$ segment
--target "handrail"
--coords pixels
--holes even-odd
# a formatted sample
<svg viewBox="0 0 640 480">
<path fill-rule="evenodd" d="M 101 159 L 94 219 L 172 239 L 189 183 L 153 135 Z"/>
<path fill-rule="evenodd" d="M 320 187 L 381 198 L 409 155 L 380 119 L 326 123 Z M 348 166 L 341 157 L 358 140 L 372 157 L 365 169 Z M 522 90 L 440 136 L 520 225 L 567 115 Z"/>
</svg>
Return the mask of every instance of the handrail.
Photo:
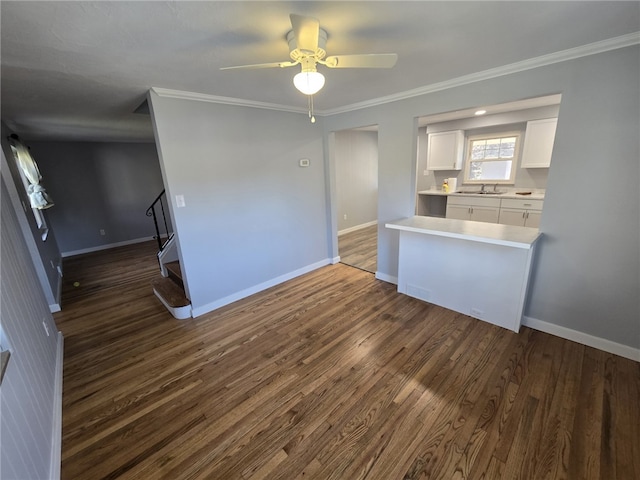
<svg viewBox="0 0 640 480">
<path fill-rule="evenodd" d="M 158 217 L 156 213 L 156 207 L 158 203 L 162 217 L 162 221 L 164 226 L 164 232 L 168 240 L 172 236 L 169 231 L 165 211 L 164 203 L 166 203 L 166 191 L 163 189 L 162 191 L 151 204 L 146 211 L 146 216 L 153 217 L 156 234 L 154 237 L 158 244 L 159 251 L 163 251 L 166 241 L 163 245 L 161 232 L 158 223 Z"/>
</svg>

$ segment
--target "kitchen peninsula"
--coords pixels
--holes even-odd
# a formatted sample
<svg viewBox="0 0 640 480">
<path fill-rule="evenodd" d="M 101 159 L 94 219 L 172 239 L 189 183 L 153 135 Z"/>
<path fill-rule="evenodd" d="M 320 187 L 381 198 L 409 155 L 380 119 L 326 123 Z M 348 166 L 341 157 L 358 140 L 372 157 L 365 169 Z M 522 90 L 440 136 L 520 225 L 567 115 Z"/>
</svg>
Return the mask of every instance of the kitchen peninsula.
<svg viewBox="0 0 640 480">
<path fill-rule="evenodd" d="M 542 234 L 535 228 L 435 217 L 416 216 L 385 224 L 386 228 L 399 231 L 398 292 L 468 315 L 517 332 L 521 323 L 526 297 L 531 265 L 536 243 Z"/>
</svg>

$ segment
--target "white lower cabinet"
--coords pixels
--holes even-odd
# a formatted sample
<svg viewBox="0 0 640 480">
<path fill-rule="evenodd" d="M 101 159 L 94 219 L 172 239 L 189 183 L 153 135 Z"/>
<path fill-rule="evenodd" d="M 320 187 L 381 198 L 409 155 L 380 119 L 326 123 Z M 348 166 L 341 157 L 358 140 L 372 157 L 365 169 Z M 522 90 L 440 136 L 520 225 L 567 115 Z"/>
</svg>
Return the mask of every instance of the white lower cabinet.
<svg viewBox="0 0 640 480">
<path fill-rule="evenodd" d="M 446 212 L 446 218 L 476 221 L 537 228 L 539 227 L 543 204 L 543 200 L 515 199 L 491 197 L 477 197 L 457 195 L 451 195 L 447 197 Z"/>
<path fill-rule="evenodd" d="M 502 199 L 499 217 L 499 223 L 502 224 L 531 227 L 535 228 L 539 227 L 543 203 L 541 200 Z"/>
<path fill-rule="evenodd" d="M 500 210 L 500 198 L 484 198 L 456 196 L 449 196 L 447 200 L 446 218 L 469 220 L 490 223 L 498 223 Z"/>
</svg>

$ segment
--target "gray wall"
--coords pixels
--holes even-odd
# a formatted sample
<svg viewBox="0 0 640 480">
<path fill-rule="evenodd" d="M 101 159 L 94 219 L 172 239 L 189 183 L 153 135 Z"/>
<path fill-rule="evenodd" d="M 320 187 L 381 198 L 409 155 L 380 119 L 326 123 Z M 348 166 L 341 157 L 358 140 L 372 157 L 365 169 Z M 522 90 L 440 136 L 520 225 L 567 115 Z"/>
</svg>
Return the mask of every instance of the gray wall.
<svg viewBox="0 0 640 480">
<path fill-rule="evenodd" d="M 47 301 L 39 287 L 38 279 L 10 198 L 3 168 L 1 191 L 1 241 L 0 246 L 2 321 L 2 329 L 10 344 L 12 353 L 0 391 L 0 430 L 2 434 L 0 445 L 0 479 L 45 479 L 59 477 L 59 461 L 60 433 L 56 426 L 60 419 L 60 415 L 61 389 L 56 392 L 56 362 L 57 332 Z M 47 325 L 50 335 L 46 334 L 43 323 Z"/>
<path fill-rule="evenodd" d="M 62 281 L 58 268 L 62 266 L 62 260 L 54 228 L 51 223 L 49 215 L 53 208 L 42 211 L 43 215 L 49 227 L 49 232 L 46 240 L 42 241 L 42 236 L 30 207 L 30 202 L 19 173 L 18 168 L 7 138 L 12 133 L 2 122 L 2 136 L 0 141 L 2 146 L 2 156 L 1 163 L 8 197 L 14 210 L 27 248 L 30 254 L 40 284 L 51 311 L 58 311 L 60 307 L 60 296 Z M 42 183 L 49 192 L 48 179 L 44 178 Z M 35 160 L 39 165 L 39 160 L 35 154 Z M 31 143 L 23 141 L 29 147 Z"/>
<path fill-rule="evenodd" d="M 56 206 L 49 210 L 49 219 L 56 233 L 60 249 L 64 255 L 150 238 L 155 234 L 152 220 L 144 214 L 146 210 L 163 188 L 156 147 L 153 143 L 48 142 L 30 142 L 31 149 L 39 165 L 42 174 L 46 181 L 47 188 L 54 200 Z M 105 230 L 105 235 L 100 234 L 101 229 Z"/>
<path fill-rule="evenodd" d="M 321 120 L 313 126 L 305 115 L 163 97 L 151 92 L 149 96 L 163 177 L 170 198 L 186 287 L 196 315 L 262 288 L 266 285 L 328 259 L 325 169 L 323 160 Z M 184 195 L 185 207 L 176 209 L 176 195 Z M 310 159 L 310 167 L 300 167 L 298 161 L 304 158 Z"/>
<path fill-rule="evenodd" d="M 636 348 L 640 348 L 639 305 L 640 277 L 640 208 L 639 169 L 640 147 L 637 139 L 640 128 L 640 47 L 634 46 L 427 94 L 422 96 L 328 117 L 323 122 L 326 134 L 368 124 L 379 124 L 379 190 L 378 217 L 379 223 L 413 215 L 415 209 L 417 117 L 467 108 L 476 105 L 489 105 L 562 92 L 562 101 L 541 226 L 544 235 L 535 263 L 526 315 L 532 318 Z M 378 253 L 378 274 L 382 277 L 397 277 L 398 235 L 380 226 L 379 230 Z M 331 249 L 338 250 L 334 241 Z"/>
<path fill-rule="evenodd" d="M 337 195 L 338 227 L 339 231 L 371 222 L 377 220 L 378 155 L 377 132 L 370 131 L 349 130 L 335 133 L 335 143 L 336 187 Z M 347 220 L 343 219 L 346 214 Z"/>
</svg>

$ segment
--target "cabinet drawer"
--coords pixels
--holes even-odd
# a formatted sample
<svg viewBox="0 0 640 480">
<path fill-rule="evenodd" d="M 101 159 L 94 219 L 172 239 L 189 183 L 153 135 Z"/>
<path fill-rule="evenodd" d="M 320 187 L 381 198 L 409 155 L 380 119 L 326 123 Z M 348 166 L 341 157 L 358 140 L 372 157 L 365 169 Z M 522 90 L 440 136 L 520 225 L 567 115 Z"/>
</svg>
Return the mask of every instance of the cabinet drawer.
<svg viewBox="0 0 640 480">
<path fill-rule="evenodd" d="M 491 198 L 470 196 L 468 195 L 450 195 L 447 199 L 447 204 L 458 205 L 476 206 L 489 207 L 500 207 L 501 199 L 493 197 Z"/>
<path fill-rule="evenodd" d="M 501 208 L 511 208 L 527 210 L 542 210 L 543 206 L 543 200 L 516 199 L 501 199 Z"/>
</svg>

